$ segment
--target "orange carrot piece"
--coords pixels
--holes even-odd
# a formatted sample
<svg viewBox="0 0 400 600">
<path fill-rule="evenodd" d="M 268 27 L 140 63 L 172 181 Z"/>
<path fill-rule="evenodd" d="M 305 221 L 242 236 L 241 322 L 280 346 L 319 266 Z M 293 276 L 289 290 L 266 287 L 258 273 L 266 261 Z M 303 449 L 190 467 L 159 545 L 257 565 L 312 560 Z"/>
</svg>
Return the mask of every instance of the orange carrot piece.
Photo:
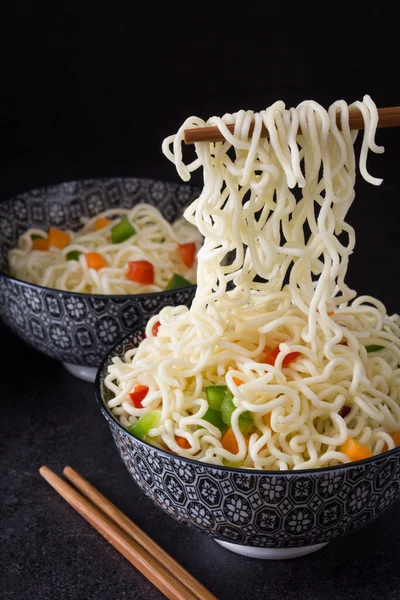
<svg viewBox="0 0 400 600">
<path fill-rule="evenodd" d="M 88 268 L 92 268 L 96 270 L 102 269 L 103 268 L 107 266 L 107 264 L 105 260 L 99 253 L 95 252 L 87 252 L 89 253 L 85 253 L 85 256 Z"/>
<path fill-rule="evenodd" d="M 97 231 L 105 227 L 111 223 L 111 220 L 103 217 L 98 217 L 94 224 L 94 231 Z"/>
<path fill-rule="evenodd" d="M 179 446 L 184 449 L 190 449 L 191 447 L 190 443 L 188 441 L 185 437 L 179 436 L 175 436 L 176 441 Z"/>
<path fill-rule="evenodd" d="M 71 243 L 71 238 L 68 233 L 53 227 L 49 227 L 48 239 L 49 247 L 53 246 L 58 248 L 62 250 L 66 246 Z"/>
<path fill-rule="evenodd" d="M 221 441 L 223 448 L 234 454 L 238 453 L 239 449 L 235 434 L 234 433 L 232 428 L 229 428 L 224 434 L 221 439 Z"/>
<path fill-rule="evenodd" d="M 187 268 L 192 268 L 195 261 L 196 247 L 196 243 L 187 243 L 185 244 L 178 244 L 178 253 L 181 259 Z"/>
<path fill-rule="evenodd" d="M 231 378 L 233 379 L 234 383 L 238 386 L 242 385 L 244 382 L 244 381 L 236 377 Z M 233 370 L 233 368 L 231 367 L 229 367 L 228 370 Z"/>
<path fill-rule="evenodd" d="M 391 436 L 395 444 L 395 447 L 399 447 L 400 445 L 400 430 L 399 430 L 394 433 Z M 389 449 L 386 443 L 385 444 L 382 451 L 382 452 L 386 452 Z"/>
<path fill-rule="evenodd" d="M 340 451 L 348 456 L 352 462 L 362 460 L 373 456 L 373 455 L 370 449 L 367 445 L 363 444 L 352 438 L 348 438 L 345 443 L 341 445 Z"/>
<path fill-rule="evenodd" d="M 32 249 L 35 250 L 48 251 L 49 249 L 49 243 L 47 238 L 37 238 L 32 241 Z"/>
<path fill-rule="evenodd" d="M 396 447 L 399 447 L 400 445 L 400 429 L 393 434 L 391 436 L 394 442 Z"/>
</svg>

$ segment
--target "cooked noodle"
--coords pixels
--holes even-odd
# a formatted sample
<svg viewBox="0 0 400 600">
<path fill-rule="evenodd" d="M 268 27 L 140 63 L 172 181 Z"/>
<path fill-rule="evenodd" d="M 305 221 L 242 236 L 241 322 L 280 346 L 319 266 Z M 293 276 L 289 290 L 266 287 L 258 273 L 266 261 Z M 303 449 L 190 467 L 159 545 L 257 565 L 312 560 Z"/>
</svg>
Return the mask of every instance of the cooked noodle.
<svg viewBox="0 0 400 600">
<path fill-rule="evenodd" d="M 260 469 L 301 469 L 334 465 L 351 460 L 342 448 L 347 439 L 355 439 L 376 454 L 395 446 L 392 434 L 400 429 L 400 321 L 397 315 L 388 316 L 384 304 L 369 296 L 360 297 L 344 283 L 348 262 L 355 243 L 355 232 L 345 219 L 354 198 L 355 172 L 354 143 L 357 133 L 349 131 L 348 112 L 354 106 L 362 111 L 365 129 L 359 162 L 362 177 L 376 186 L 382 182 L 366 172 L 367 151 L 384 152 L 374 142 L 378 111 L 369 96 L 349 107 L 343 101 L 336 102 L 327 110 L 311 100 L 287 111 L 280 101 L 260 113 L 242 111 L 205 122 L 195 116 L 186 120 L 176 135 L 164 141 L 163 150 L 186 182 L 195 168 L 204 167 L 204 189 L 183 215 L 204 235 L 204 243 L 198 254 L 197 291 L 192 307 L 165 308 L 147 324 L 145 341 L 121 358 L 114 358 L 105 384 L 114 394 L 108 405 L 126 428 L 132 426 L 140 416 L 154 410 L 161 410 L 157 424 L 147 435 L 154 444 L 198 461 Z M 223 446 L 221 429 L 203 418 L 209 406 L 204 387 L 225 384 L 234 395 L 231 425 L 237 448 Z M 227 141 L 196 144 L 197 160 L 187 166 L 182 159 L 183 132 L 185 128 L 217 124 Z M 128 395 L 137 383 L 150 388 L 140 408 L 135 408 Z M 247 436 L 242 433 L 238 417 L 249 410 L 254 423 Z M 275 363 L 267 364 L 266 354 L 280 344 Z M 269 139 L 259 138 L 263 122 L 269 131 Z M 248 139 L 249 124 L 255 122 L 253 137 Z M 155 322 L 161 323 L 156 336 L 152 335 Z M 232 135 L 225 125 L 232 123 L 236 127 Z M 341 131 L 335 123 L 339 112 Z"/>
<path fill-rule="evenodd" d="M 133 294 L 163 291 L 174 274 L 180 275 L 192 283 L 196 283 L 196 264 L 189 268 L 183 263 L 177 251 L 177 245 L 192 242 L 200 243 L 201 237 L 196 229 L 182 218 L 171 225 L 154 206 L 142 203 L 129 210 L 120 208 L 106 210 L 91 219 L 77 232 L 68 231 L 72 241 L 63 249 L 52 247 L 48 252 L 32 249 L 32 234 L 46 237 L 47 233 L 40 229 L 30 229 L 20 236 L 17 247 L 9 251 L 9 262 L 11 273 L 19 279 L 46 287 L 76 292 L 104 294 Z M 126 276 L 128 261 L 148 260 L 154 267 L 154 284 L 145 284 L 128 280 Z M 111 230 L 120 217 L 126 215 L 137 233 L 120 243 L 112 243 L 110 236 Z M 85 256 L 86 252 L 100 252 L 108 265 L 99 271 L 88 267 Z M 95 222 L 100 218 L 109 219 L 111 223 L 96 231 L 93 230 Z M 67 254 L 73 251 L 82 252 L 78 260 L 67 260 Z"/>
</svg>

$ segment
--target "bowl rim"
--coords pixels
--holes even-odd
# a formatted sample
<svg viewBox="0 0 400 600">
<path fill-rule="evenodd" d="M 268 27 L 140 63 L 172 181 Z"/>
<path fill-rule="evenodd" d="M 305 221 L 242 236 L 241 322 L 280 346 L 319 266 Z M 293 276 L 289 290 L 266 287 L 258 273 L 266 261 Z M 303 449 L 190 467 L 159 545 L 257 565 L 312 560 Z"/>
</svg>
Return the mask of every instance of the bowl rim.
<svg viewBox="0 0 400 600">
<path fill-rule="evenodd" d="M 350 469 L 361 465 L 366 466 L 384 458 L 393 457 L 400 453 L 400 446 L 393 449 L 362 460 L 331 466 L 294 470 L 267 470 L 237 467 L 228 467 L 211 463 L 201 462 L 193 458 L 189 458 L 173 454 L 166 450 L 161 449 L 135 436 L 122 426 L 122 425 L 111 412 L 102 396 L 101 389 L 101 378 L 103 373 L 113 357 L 121 357 L 121 355 L 116 353 L 115 349 L 119 346 L 129 341 L 136 333 L 144 331 L 144 328 L 139 330 L 134 330 L 129 334 L 122 337 L 116 342 L 101 362 L 96 375 L 94 383 L 96 400 L 101 412 L 106 420 L 112 422 L 122 432 L 137 443 L 146 447 L 156 452 L 169 459 L 177 459 L 193 465 L 211 469 L 249 475 L 265 476 L 287 477 L 300 475 L 327 474 L 344 469 Z"/>
<path fill-rule="evenodd" d="M 0 270 L 0 277 L 11 281 L 17 285 L 21 285 L 43 291 L 55 292 L 72 296 L 83 297 L 93 297 L 97 299 L 108 299 L 133 298 L 154 297 L 161 294 L 172 295 L 183 290 L 195 289 L 198 286 L 195 284 L 174 290 L 162 290 L 155 292 L 132 294 L 106 294 L 78 292 L 48 287 L 28 282 L 17 278 Z M 25 194 L 39 193 L 50 188 L 88 182 L 110 182 L 139 180 L 153 182 L 159 182 L 180 187 L 190 187 L 194 190 L 198 187 L 187 183 L 177 182 L 172 180 L 156 179 L 149 177 L 117 176 L 111 177 L 97 177 L 66 180 L 38 187 L 31 188 L 4 199 L 4 201 L 13 202 L 19 199 Z"/>
</svg>

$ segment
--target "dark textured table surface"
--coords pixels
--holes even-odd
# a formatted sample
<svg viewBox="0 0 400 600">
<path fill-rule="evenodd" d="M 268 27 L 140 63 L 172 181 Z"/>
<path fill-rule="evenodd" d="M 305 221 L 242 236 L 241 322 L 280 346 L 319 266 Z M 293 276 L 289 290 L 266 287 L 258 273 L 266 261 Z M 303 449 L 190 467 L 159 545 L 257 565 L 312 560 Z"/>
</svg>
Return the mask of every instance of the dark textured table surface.
<svg viewBox="0 0 400 600">
<path fill-rule="evenodd" d="M 161 600 L 163 596 L 63 500 L 39 475 L 38 468 L 44 463 L 59 473 L 69 463 L 85 476 L 221 600 L 263 599 L 328 600 L 347 598 L 364 600 L 375 599 L 393 600 L 400 598 L 400 507 L 399 503 L 381 518 L 359 532 L 333 542 L 318 552 L 307 557 L 284 561 L 264 561 L 241 557 L 222 548 L 202 534 L 174 521 L 144 496 L 125 468 L 113 443 L 109 429 L 96 404 L 92 385 L 74 378 L 58 362 L 37 353 L 1 326 L 2 345 L 6 352 L 2 354 L 0 441 L 0 504 L 1 508 L 0 541 L 0 599 L 5 600 L 90 600 L 132 599 Z"/>
</svg>

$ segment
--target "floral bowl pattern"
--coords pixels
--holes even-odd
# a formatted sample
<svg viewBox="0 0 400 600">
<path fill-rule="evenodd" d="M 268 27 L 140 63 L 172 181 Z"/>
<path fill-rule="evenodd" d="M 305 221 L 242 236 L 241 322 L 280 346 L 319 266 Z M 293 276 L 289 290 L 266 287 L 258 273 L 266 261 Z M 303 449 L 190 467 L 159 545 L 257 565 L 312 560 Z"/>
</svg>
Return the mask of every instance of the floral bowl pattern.
<svg viewBox="0 0 400 600">
<path fill-rule="evenodd" d="M 196 286 L 168 292 L 132 295 L 105 295 L 76 293 L 53 290 L 21 281 L 9 275 L 8 260 L 8 251 L 16 245 L 18 237 L 31 226 L 47 228 L 51 224 L 61 228 L 78 229 L 81 225 L 80 220 L 82 216 L 91 217 L 106 209 L 120 207 L 129 208 L 142 201 L 158 207 L 168 221 L 173 221 L 182 215 L 183 209 L 198 195 L 198 190 L 190 186 L 141 178 L 114 178 L 76 181 L 64 183 L 30 191 L 0 203 L 0 317 L 21 338 L 38 350 L 63 362 L 74 374 L 74 365 L 88 367 L 86 379 L 93 378 L 101 361 L 121 336 L 137 328 L 143 327 L 151 316 L 167 305 L 191 304 Z"/>
<path fill-rule="evenodd" d="M 332 540 L 363 527 L 385 512 L 400 497 L 400 447 L 364 461 L 334 467 L 296 471 L 266 471 L 226 468 L 183 458 L 159 449 L 135 437 L 124 429 L 108 409 L 107 401 L 112 395 L 103 383 L 113 356 L 120 356 L 143 340 L 143 331 L 138 331 L 119 342 L 104 361 L 97 374 L 95 392 L 100 408 L 110 427 L 115 444 L 128 470 L 143 492 L 153 500 L 155 504 L 175 519 L 201 531 L 229 549 L 244 555 L 261 558 L 290 558 L 307 554 L 320 548 Z"/>
</svg>

